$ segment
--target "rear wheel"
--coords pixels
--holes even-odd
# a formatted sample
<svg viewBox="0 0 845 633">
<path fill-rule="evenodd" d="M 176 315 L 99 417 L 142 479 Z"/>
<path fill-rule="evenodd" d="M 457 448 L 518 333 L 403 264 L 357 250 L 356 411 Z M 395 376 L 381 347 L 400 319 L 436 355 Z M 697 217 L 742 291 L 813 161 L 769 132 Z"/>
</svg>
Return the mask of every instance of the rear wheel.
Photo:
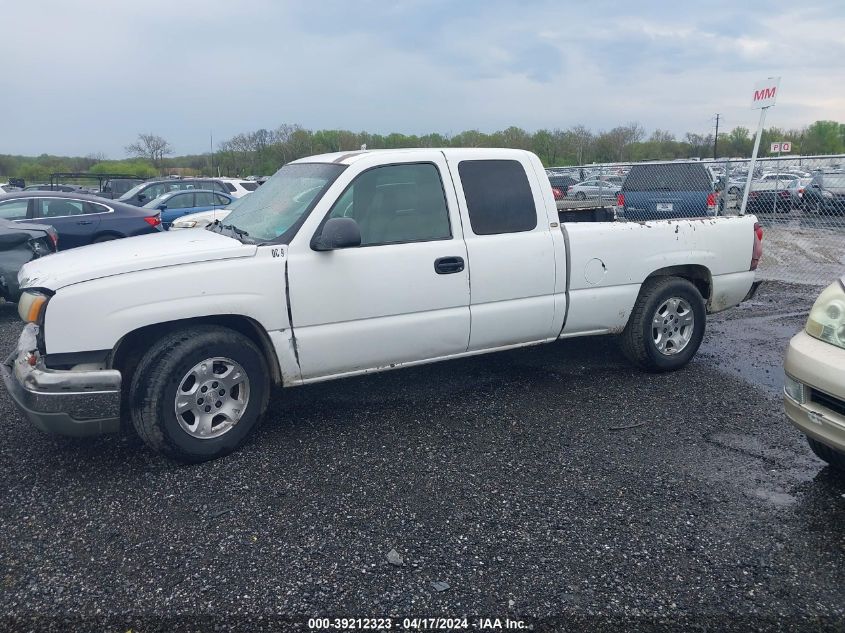
<svg viewBox="0 0 845 633">
<path fill-rule="evenodd" d="M 806 436 L 810 447 L 817 457 L 828 463 L 832 467 L 840 471 L 845 472 L 845 454 L 830 447 L 816 440 L 809 436 Z"/>
<path fill-rule="evenodd" d="M 163 337 L 142 357 L 132 378 L 129 396 L 132 423 L 142 440 L 155 451 L 182 462 L 200 462 L 225 455 L 240 447 L 255 427 L 266 409 L 270 387 L 266 362 L 261 352 L 254 343 L 240 333 L 222 327 L 198 326 L 177 331 Z"/>
<path fill-rule="evenodd" d="M 687 280 L 675 277 L 657 277 L 646 281 L 643 285 L 620 341 L 622 350 L 628 359 L 646 370 L 656 372 L 672 371 L 682 368 L 692 359 L 700 345 L 705 331 L 706 313 L 704 300 L 696 287 Z"/>
</svg>

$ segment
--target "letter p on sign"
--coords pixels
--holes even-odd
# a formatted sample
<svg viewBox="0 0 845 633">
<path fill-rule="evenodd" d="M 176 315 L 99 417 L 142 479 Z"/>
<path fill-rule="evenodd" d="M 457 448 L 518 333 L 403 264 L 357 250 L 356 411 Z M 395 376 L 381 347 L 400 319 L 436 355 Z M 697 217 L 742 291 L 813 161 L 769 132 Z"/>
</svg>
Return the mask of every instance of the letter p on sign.
<svg viewBox="0 0 845 633">
<path fill-rule="evenodd" d="M 775 105 L 778 89 L 779 89 L 780 77 L 774 77 L 766 80 L 755 85 L 752 98 L 751 109 L 759 109 Z"/>
</svg>

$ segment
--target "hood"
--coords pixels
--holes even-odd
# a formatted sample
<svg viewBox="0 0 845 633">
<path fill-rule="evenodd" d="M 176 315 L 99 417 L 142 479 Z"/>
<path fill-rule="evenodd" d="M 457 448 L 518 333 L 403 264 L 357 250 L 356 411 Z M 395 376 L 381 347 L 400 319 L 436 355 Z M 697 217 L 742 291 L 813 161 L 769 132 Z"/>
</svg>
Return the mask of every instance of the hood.
<svg viewBox="0 0 845 633">
<path fill-rule="evenodd" d="M 20 287 L 39 287 L 54 290 L 77 283 L 115 275 L 191 263 L 252 256 L 257 251 L 257 246 L 244 244 L 233 238 L 205 230 L 186 230 L 151 234 L 111 241 L 73 249 L 31 261 L 22 267 L 19 274 Z"/>
</svg>

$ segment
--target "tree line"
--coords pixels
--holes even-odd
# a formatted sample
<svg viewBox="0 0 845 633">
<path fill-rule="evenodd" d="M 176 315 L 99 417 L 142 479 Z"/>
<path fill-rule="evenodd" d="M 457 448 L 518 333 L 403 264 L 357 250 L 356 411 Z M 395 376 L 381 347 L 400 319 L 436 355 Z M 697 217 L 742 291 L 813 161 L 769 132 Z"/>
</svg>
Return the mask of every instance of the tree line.
<svg viewBox="0 0 845 633">
<path fill-rule="evenodd" d="M 124 160 L 107 160 L 105 156 L 67 157 L 44 155 L 36 157 L 0 155 L 0 178 L 18 177 L 30 182 L 41 182 L 49 179 L 51 173 L 63 171 L 127 173 L 145 177 L 169 173 L 227 175 L 270 175 L 287 162 L 313 154 L 340 151 L 353 151 L 365 146 L 369 149 L 384 149 L 414 147 L 505 147 L 532 150 L 548 166 L 574 165 L 604 162 L 713 157 L 715 139 L 713 134 L 687 133 L 680 138 L 668 131 L 659 129 L 648 134 L 638 122 L 632 122 L 606 131 L 594 132 L 581 124 L 565 129 L 543 129 L 531 132 L 515 126 L 490 133 L 470 129 L 454 135 L 435 133 L 423 135 L 389 134 L 385 135 L 344 130 L 309 130 L 299 125 L 284 124 L 272 130 L 262 129 L 238 134 L 220 143 L 215 153 L 176 156 L 170 143 L 159 135 L 143 133 L 125 148 L 128 158 Z M 834 121 L 817 121 L 803 128 L 786 130 L 775 127 L 765 129 L 761 138 L 760 156 L 767 156 L 770 141 L 792 141 L 794 154 L 845 154 L 845 125 Z M 751 130 L 744 127 L 736 127 L 729 132 L 719 134 L 717 148 L 718 157 L 750 157 L 754 140 Z"/>
</svg>

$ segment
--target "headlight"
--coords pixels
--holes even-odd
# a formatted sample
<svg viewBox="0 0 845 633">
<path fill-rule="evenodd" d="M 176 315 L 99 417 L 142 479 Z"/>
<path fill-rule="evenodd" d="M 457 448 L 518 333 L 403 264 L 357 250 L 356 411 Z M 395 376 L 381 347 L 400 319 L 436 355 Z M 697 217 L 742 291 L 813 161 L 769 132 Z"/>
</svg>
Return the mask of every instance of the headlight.
<svg viewBox="0 0 845 633">
<path fill-rule="evenodd" d="M 49 299 L 48 295 L 38 291 L 30 290 L 26 290 L 22 294 L 18 302 L 18 314 L 23 321 L 30 323 L 41 323 Z"/>
<path fill-rule="evenodd" d="M 808 334 L 814 337 L 845 349 L 845 289 L 839 280 L 826 288 L 819 296 L 811 309 L 805 329 Z"/>
<path fill-rule="evenodd" d="M 172 227 L 177 228 L 193 228 L 197 226 L 197 220 L 186 220 L 184 221 L 175 221 L 172 225 Z"/>
</svg>

